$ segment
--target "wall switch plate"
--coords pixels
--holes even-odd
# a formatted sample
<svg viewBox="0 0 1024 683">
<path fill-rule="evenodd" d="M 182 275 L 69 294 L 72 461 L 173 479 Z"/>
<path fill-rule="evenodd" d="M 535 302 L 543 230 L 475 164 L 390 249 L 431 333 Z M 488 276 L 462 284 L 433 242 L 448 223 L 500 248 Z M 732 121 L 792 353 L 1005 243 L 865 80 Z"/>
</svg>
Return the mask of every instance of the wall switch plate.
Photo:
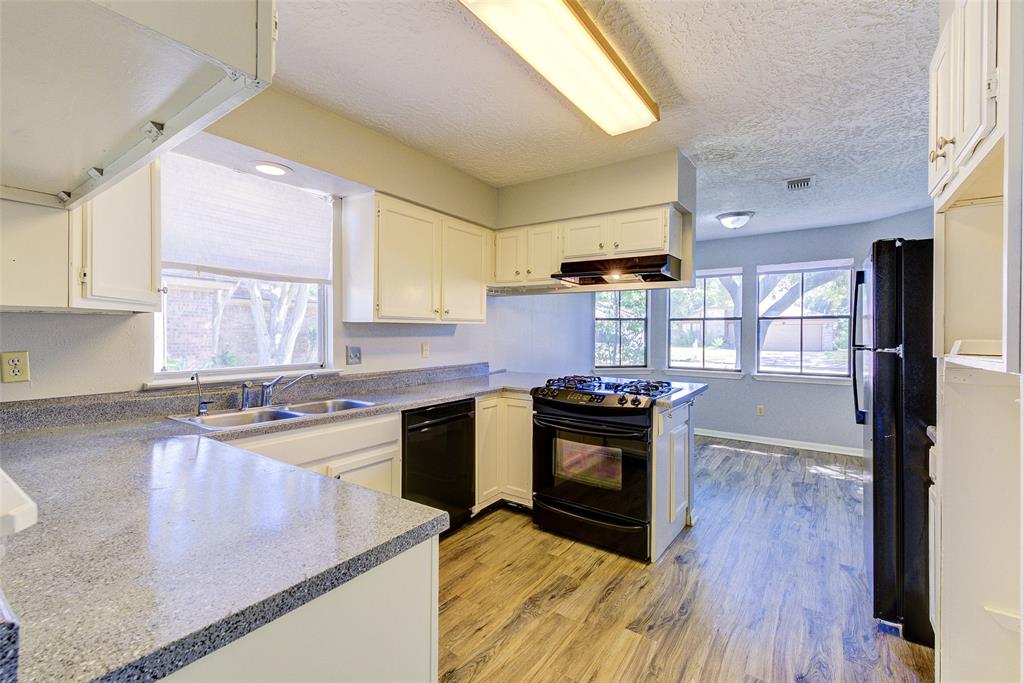
<svg viewBox="0 0 1024 683">
<path fill-rule="evenodd" d="M 2 366 L 2 375 L 0 375 L 0 380 L 5 383 L 30 381 L 29 360 L 29 355 L 28 351 L 18 351 L 16 352 L 6 352 L 0 353 L 0 366 Z"/>
<path fill-rule="evenodd" d="M 357 365 L 361 364 L 361 346 L 352 346 L 346 345 L 346 365 Z"/>
<path fill-rule="evenodd" d="M 759 403 L 756 407 L 756 415 L 759 416 L 765 416 L 765 406 Z"/>
<path fill-rule="evenodd" d="M 430 354 L 429 342 L 421 342 L 421 358 L 428 358 Z"/>
</svg>

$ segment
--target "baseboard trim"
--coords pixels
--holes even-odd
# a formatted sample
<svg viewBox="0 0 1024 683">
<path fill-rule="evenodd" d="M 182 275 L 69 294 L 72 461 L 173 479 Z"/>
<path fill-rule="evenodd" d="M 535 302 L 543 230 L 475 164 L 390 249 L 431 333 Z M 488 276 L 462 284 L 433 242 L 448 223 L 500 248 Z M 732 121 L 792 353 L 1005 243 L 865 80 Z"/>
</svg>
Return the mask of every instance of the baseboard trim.
<svg viewBox="0 0 1024 683">
<path fill-rule="evenodd" d="M 735 433 L 708 429 L 697 428 L 693 431 L 695 435 L 715 437 L 769 445 L 775 445 L 851 456 L 864 457 L 863 449 L 836 445 L 802 441 L 755 435 Z"/>
</svg>

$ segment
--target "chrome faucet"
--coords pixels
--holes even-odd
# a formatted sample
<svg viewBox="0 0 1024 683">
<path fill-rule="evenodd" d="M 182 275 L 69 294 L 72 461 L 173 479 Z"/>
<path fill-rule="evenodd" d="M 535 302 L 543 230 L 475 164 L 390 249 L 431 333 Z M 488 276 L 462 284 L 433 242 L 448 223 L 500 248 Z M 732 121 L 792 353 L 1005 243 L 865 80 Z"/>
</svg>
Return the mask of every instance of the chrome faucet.
<svg viewBox="0 0 1024 683">
<path fill-rule="evenodd" d="M 254 386 L 253 382 L 247 381 L 241 385 L 241 398 L 239 410 L 245 410 L 251 407 L 253 399 L 252 393 Z"/>
<path fill-rule="evenodd" d="M 271 405 L 275 390 L 276 385 L 285 379 L 285 375 L 280 375 L 274 379 L 261 385 L 261 395 L 260 402 L 261 406 L 267 406 Z M 307 372 L 294 379 L 281 388 L 278 393 L 283 393 L 303 379 L 316 376 L 317 372 Z"/>
<path fill-rule="evenodd" d="M 203 416 L 208 414 L 208 406 L 210 402 L 203 399 L 202 391 L 202 387 L 200 379 L 199 372 L 197 371 L 189 378 L 196 383 L 198 397 L 197 398 L 197 407 L 196 416 Z"/>
</svg>

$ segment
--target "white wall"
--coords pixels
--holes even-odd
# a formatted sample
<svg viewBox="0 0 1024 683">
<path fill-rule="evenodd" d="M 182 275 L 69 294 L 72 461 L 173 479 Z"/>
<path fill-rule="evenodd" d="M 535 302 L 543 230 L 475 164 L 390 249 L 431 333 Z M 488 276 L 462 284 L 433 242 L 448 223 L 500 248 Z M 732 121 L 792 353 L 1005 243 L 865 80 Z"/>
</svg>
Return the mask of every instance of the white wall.
<svg viewBox="0 0 1024 683">
<path fill-rule="evenodd" d="M 29 350 L 31 382 L 0 384 L 0 400 L 6 401 L 137 389 L 151 377 L 153 365 L 153 323 L 151 314 L 119 315 L 63 313 L 2 313 L 0 317 L 0 349 L 7 351 Z"/>
</svg>

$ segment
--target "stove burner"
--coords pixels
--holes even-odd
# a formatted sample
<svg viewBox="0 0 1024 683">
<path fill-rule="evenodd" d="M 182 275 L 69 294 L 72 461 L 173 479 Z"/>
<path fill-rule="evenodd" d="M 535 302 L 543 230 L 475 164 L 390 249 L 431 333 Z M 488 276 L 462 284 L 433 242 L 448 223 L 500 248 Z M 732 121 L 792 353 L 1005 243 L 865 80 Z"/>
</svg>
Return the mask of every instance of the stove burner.
<svg viewBox="0 0 1024 683">
<path fill-rule="evenodd" d="M 578 389 L 583 390 L 596 388 L 602 384 L 602 378 L 598 376 L 571 375 L 558 378 L 548 379 L 545 385 L 550 388 L 565 389 Z"/>
<path fill-rule="evenodd" d="M 671 383 L 659 381 L 633 380 L 625 383 L 620 386 L 618 390 L 625 394 L 633 394 L 656 397 L 671 391 Z"/>
</svg>

